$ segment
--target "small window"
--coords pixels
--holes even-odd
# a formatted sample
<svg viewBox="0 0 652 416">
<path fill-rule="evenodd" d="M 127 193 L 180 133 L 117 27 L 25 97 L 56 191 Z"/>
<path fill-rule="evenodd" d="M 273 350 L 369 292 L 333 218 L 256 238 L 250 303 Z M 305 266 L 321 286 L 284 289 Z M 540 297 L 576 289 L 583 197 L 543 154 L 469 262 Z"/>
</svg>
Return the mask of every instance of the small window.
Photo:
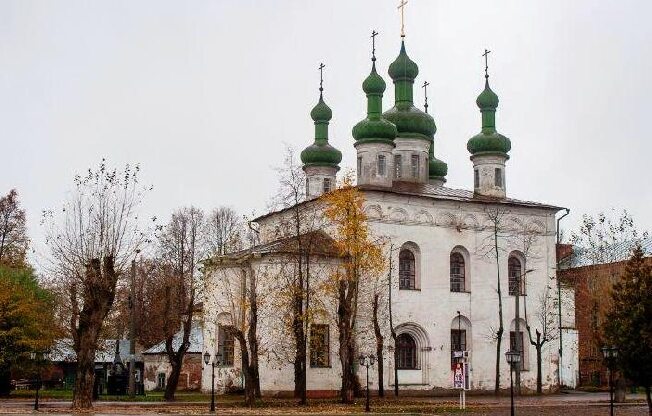
<svg viewBox="0 0 652 416">
<path fill-rule="evenodd" d="M 361 176 L 362 174 L 362 157 L 358 157 L 357 160 L 357 170 L 358 176 Z"/>
<path fill-rule="evenodd" d="M 157 378 L 157 389 L 162 390 L 164 390 L 166 386 L 166 374 L 164 373 L 158 373 Z"/>
<path fill-rule="evenodd" d="M 327 193 L 331 191 L 331 179 L 329 178 L 324 178 L 323 181 L 323 193 Z"/>
<path fill-rule="evenodd" d="M 450 257 L 450 292 L 465 292 L 465 264 L 464 257 L 459 252 L 453 252 Z"/>
<path fill-rule="evenodd" d="M 474 186 L 475 188 L 479 188 L 479 171 L 480 170 L 476 169 L 474 171 Z"/>
<path fill-rule="evenodd" d="M 417 352 L 416 343 L 411 335 L 403 333 L 397 337 L 397 361 L 396 365 L 398 369 L 417 369 Z"/>
<path fill-rule="evenodd" d="M 503 187 L 502 174 L 502 170 L 499 168 L 495 168 L 495 186 L 498 187 Z"/>
<path fill-rule="evenodd" d="M 454 352 L 459 351 L 467 351 L 466 340 L 466 330 L 451 329 L 451 363 L 455 363 Z"/>
<path fill-rule="evenodd" d="M 415 275 L 416 270 L 415 257 L 411 250 L 406 249 L 402 249 L 399 254 L 399 289 L 415 289 Z"/>
<path fill-rule="evenodd" d="M 324 325 L 312 324 L 310 331 L 310 367 L 330 367 L 330 356 L 329 333 L 329 325 Z"/>
<path fill-rule="evenodd" d="M 411 158 L 411 167 L 412 177 L 414 178 L 418 178 L 419 176 L 419 155 L 412 155 Z"/>
<path fill-rule="evenodd" d="M 385 176 L 386 174 L 386 159 L 384 155 L 378 155 L 378 175 L 381 176 Z"/>
<path fill-rule="evenodd" d="M 232 332 L 226 331 L 224 327 L 220 326 L 218 329 L 218 354 L 220 354 L 220 359 L 219 366 L 232 367 L 234 364 L 234 338 Z"/>
<path fill-rule="evenodd" d="M 520 366 L 520 370 L 525 370 L 526 363 L 525 362 L 525 355 L 524 350 L 525 350 L 523 341 L 524 339 L 522 331 L 519 331 L 520 338 L 519 341 L 519 347 L 521 357 Z M 516 331 L 510 331 L 510 351 L 517 351 L 516 344 Z"/>
<path fill-rule="evenodd" d="M 525 295 L 525 283 L 523 278 L 522 280 L 522 265 L 520 260 L 513 256 L 508 259 L 508 277 L 509 295 L 515 296 L 517 292 L 517 287 L 520 280 L 520 295 Z"/>
<path fill-rule="evenodd" d="M 402 156 L 400 155 L 395 155 L 394 157 L 395 179 L 400 179 L 402 175 Z"/>
<path fill-rule="evenodd" d="M 310 195 L 310 182 L 308 177 L 306 178 L 305 187 L 305 192 L 306 196 Z"/>
</svg>

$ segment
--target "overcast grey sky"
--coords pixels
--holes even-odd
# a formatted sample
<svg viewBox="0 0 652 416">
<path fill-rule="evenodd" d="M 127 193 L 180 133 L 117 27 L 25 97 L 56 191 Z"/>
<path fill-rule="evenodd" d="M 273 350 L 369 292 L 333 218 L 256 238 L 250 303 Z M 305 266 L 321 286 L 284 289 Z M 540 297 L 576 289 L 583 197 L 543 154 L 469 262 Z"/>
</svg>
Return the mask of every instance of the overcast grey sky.
<svg viewBox="0 0 652 416">
<path fill-rule="evenodd" d="M 285 141 L 300 150 L 313 141 L 313 128 L 309 113 L 318 96 L 318 63 L 325 62 L 325 98 L 334 113 L 330 131 L 331 143 L 344 152 L 343 167 L 354 167 L 355 156 L 350 128 L 365 115 L 365 98 L 360 87 L 370 68 L 370 31 L 378 30 L 377 52 L 379 68 L 389 85 L 384 108 L 393 101 L 393 90 L 386 70 L 399 51 L 399 17 L 396 0 L 153 1 L 0 1 L 0 127 L 2 158 L 0 193 L 17 187 L 28 214 L 30 236 L 38 242 L 43 237 L 38 221 L 41 209 L 59 207 L 76 174 L 106 158 L 110 164 L 140 163 L 144 180 L 156 186 L 147 203 L 146 213 L 166 218 L 175 207 L 193 204 L 206 209 L 229 204 L 242 213 L 262 213 L 277 184 L 273 167 L 280 164 Z M 581 213 L 627 207 L 642 228 L 652 229 L 650 176 L 652 84 L 652 1 L 575 0 L 503 1 L 410 0 L 406 10 L 407 51 L 420 68 L 417 84 L 429 80 L 430 111 L 437 123 L 436 154 L 449 164 L 448 186 L 469 189 L 472 185 L 472 167 L 466 147 L 466 141 L 480 130 L 480 116 L 474 100 L 483 87 L 483 49 L 490 49 L 491 86 L 500 98 L 497 129 L 513 141 L 507 172 L 508 196 L 557 204 L 571 208 L 570 225 L 578 223 Z M 416 103 L 423 105 L 423 93 L 415 92 Z"/>
</svg>

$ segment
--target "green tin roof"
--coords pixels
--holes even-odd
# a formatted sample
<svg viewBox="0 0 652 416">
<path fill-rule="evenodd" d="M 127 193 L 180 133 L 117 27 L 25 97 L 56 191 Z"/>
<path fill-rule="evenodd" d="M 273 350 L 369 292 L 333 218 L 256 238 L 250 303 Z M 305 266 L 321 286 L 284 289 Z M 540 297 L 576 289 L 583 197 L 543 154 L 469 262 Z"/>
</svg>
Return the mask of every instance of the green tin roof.
<svg viewBox="0 0 652 416">
<path fill-rule="evenodd" d="M 428 140 L 436 131 L 436 126 L 434 120 L 431 116 L 415 107 L 413 103 L 413 87 L 414 81 L 419 72 L 417 64 L 409 58 L 406 52 L 405 43 L 406 42 L 402 41 L 399 55 L 389 67 L 389 74 L 394 83 L 395 89 L 395 103 L 394 107 L 385 112 L 383 116 L 397 127 L 399 137 L 410 137 Z"/>
<path fill-rule="evenodd" d="M 375 56 L 372 60 L 372 69 L 370 74 L 364 81 L 362 85 L 363 89 L 367 97 L 367 117 L 363 120 L 359 122 L 353 127 L 352 134 L 357 143 L 368 142 L 381 142 L 393 144 L 393 140 L 398 134 L 396 126 L 382 117 L 382 99 L 386 86 L 382 77 L 377 73 L 375 63 Z"/>
<path fill-rule="evenodd" d="M 438 179 L 446 181 L 445 177 L 447 173 L 448 168 L 446 163 L 436 158 L 434 154 L 434 137 L 433 137 L 430 144 L 429 159 L 429 179 Z"/>
<path fill-rule="evenodd" d="M 301 160 L 304 166 L 331 166 L 339 169 L 339 164 L 342 159 L 342 153 L 328 143 L 328 126 L 332 116 L 332 111 L 323 100 L 323 95 L 320 90 L 320 97 L 318 102 L 312 110 L 310 114 L 315 126 L 315 142 L 303 150 L 300 155 Z"/>
<path fill-rule="evenodd" d="M 474 155 L 482 153 L 498 153 L 506 156 L 511 148 L 511 140 L 496 131 L 495 113 L 499 103 L 499 98 L 490 88 L 487 74 L 486 76 L 485 87 L 478 97 L 476 103 L 480 110 L 482 115 L 482 131 L 470 139 L 467 144 L 467 150 Z"/>
</svg>

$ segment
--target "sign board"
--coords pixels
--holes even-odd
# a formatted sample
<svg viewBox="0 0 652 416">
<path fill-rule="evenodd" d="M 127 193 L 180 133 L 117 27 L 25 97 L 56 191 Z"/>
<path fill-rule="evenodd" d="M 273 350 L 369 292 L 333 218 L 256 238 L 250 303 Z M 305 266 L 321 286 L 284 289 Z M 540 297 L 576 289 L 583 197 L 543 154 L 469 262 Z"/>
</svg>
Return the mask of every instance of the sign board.
<svg viewBox="0 0 652 416">
<path fill-rule="evenodd" d="M 456 389 L 465 389 L 465 384 L 466 373 L 465 369 L 466 365 L 463 363 L 457 363 L 454 370 L 453 377 L 453 387 Z"/>
<path fill-rule="evenodd" d="M 453 388 L 463 390 L 470 390 L 470 379 L 469 368 L 468 363 L 464 362 L 465 363 L 459 362 L 454 365 L 453 374 Z"/>
</svg>

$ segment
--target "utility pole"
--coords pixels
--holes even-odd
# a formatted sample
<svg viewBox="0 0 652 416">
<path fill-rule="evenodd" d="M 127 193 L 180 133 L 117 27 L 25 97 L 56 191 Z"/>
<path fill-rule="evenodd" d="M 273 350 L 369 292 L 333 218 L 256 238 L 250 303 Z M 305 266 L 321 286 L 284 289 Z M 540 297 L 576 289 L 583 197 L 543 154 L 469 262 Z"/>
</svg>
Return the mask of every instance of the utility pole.
<svg viewBox="0 0 652 416">
<path fill-rule="evenodd" d="M 129 332 L 130 342 L 130 357 L 129 370 L 128 391 L 130 397 L 134 397 L 136 392 L 135 389 L 135 284 L 136 262 L 135 257 L 131 262 L 130 285 L 129 303 L 130 315 L 130 328 Z M 136 256 L 140 251 L 141 250 L 136 250 Z"/>
</svg>

